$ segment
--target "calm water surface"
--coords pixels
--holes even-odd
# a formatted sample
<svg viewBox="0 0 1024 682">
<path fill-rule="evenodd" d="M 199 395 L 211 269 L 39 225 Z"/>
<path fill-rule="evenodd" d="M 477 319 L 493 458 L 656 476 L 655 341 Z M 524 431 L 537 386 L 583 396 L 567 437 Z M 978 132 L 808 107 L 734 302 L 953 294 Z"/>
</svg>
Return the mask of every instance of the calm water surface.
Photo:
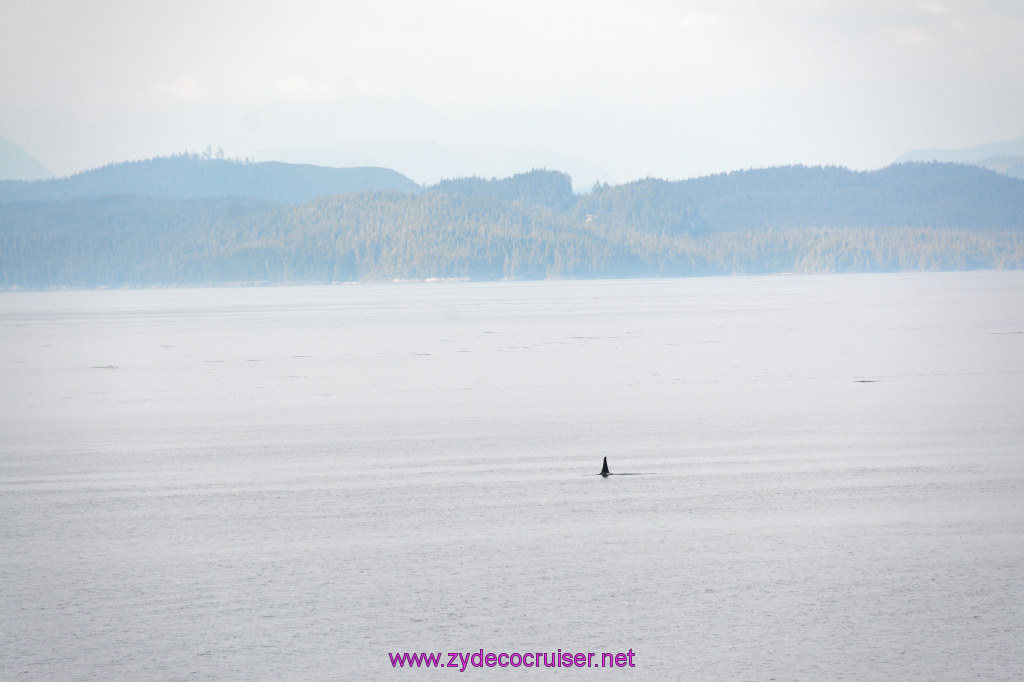
<svg viewBox="0 0 1024 682">
<path fill-rule="evenodd" d="M 0 680 L 369 679 L 1012 680 L 1024 666 L 1024 272 L 575 282 L 414 284 L 239 289 L 0 293 Z M 636 668 L 619 670 L 480 669 L 392 671 L 387 652 L 479 651 L 634 651 Z M 595 477 L 606 455 L 613 470 L 642 476 Z"/>
</svg>

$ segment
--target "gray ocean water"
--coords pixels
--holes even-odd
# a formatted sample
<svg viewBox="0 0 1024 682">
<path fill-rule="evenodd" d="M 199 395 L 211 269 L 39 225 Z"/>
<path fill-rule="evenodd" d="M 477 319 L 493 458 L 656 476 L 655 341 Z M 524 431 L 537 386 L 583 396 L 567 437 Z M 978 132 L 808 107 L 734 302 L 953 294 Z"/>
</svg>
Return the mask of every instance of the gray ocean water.
<svg viewBox="0 0 1024 682">
<path fill-rule="evenodd" d="M 1024 666 L 1024 273 L 968 273 L 514 283 L 434 283 L 238 289 L 1 293 L 0 311 L 0 680 L 653 679 L 728 680 L 1014 680 Z M 634 669 L 486 668 L 394 671 L 391 652 L 474 652 L 634 652 Z M 605 456 L 614 472 L 645 475 L 595 477 Z"/>
</svg>

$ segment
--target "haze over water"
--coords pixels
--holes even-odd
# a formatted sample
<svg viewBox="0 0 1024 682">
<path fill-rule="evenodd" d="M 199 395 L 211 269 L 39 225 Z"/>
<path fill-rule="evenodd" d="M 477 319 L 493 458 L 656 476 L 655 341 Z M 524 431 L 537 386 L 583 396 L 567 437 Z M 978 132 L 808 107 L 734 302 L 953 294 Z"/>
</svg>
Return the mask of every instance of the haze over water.
<svg viewBox="0 0 1024 682">
<path fill-rule="evenodd" d="M 636 668 L 620 670 L 451 669 L 416 673 L 417 678 L 734 679 L 1014 679 L 1024 667 L 1024 457 L 1024 273 L 970 273 L 502 283 L 436 283 L 277 288 L 0 293 L 0 679 L 369 679 L 394 676 L 387 652 L 635 651 Z M 596 477 L 604 456 L 614 472 L 643 475 Z"/>
</svg>

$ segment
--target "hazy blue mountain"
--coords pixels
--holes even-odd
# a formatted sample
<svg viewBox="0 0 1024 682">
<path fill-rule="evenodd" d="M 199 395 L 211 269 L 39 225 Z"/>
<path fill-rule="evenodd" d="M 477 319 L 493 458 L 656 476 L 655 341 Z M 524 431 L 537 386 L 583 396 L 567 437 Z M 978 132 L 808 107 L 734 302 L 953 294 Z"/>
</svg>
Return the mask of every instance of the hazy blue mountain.
<svg viewBox="0 0 1024 682">
<path fill-rule="evenodd" d="M 572 180 L 569 175 L 562 172 L 536 169 L 525 173 L 520 173 L 507 178 L 486 180 L 478 177 L 472 177 L 443 180 L 428 189 L 436 193 L 495 199 L 512 202 L 521 202 L 554 210 L 560 212 L 568 209 L 576 203 L 577 198 L 573 191 Z"/>
<path fill-rule="evenodd" d="M 917 150 L 908 152 L 900 157 L 899 161 L 932 161 L 964 163 L 975 165 L 1006 175 L 1024 180 L 1024 137 L 957 150 Z"/>
<path fill-rule="evenodd" d="M 857 172 L 839 167 L 814 167 L 796 166 L 740 171 L 675 182 L 647 178 L 620 186 L 599 186 L 580 199 L 575 209 L 577 216 L 596 222 L 636 230 L 661 233 L 698 233 L 797 227 L 925 227 L 933 229 L 1010 229 L 1024 227 L 1024 183 L 972 165 L 928 163 L 894 165 L 877 171 Z"/>
<path fill-rule="evenodd" d="M 91 197 L 48 202 L 20 202 L 0 205 L 0 278 L 7 284 L 36 288 L 55 286 L 101 287 L 130 284 L 161 285 L 230 281 L 228 271 L 218 262 L 219 276 L 213 279 L 206 276 L 211 253 L 231 249 L 237 237 L 229 227 L 256 214 L 268 214 L 274 206 L 243 199 L 176 199 L 122 195 L 111 197 Z"/>
<path fill-rule="evenodd" d="M 625 184 L 614 186 L 599 184 L 594 186 L 589 193 L 580 197 L 574 209 L 575 218 L 588 224 L 607 225 L 627 231 L 657 234 L 679 234 L 696 232 L 706 228 L 701 224 L 691 192 L 687 189 L 689 181 L 673 182 L 652 178 L 646 178 Z"/>
<path fill-rule="evenodd" d="M 494 177 L 505 177 L 529 168 L 556 168 L 564 170 L 571 176 L 576 190 L 590 186 L 598 179 L 606 180 L 612 176 L 607 170 L 587 159 L 551 149 L 515 146 L 465 145 L 443 145 L 427 139 L 408 139 L 370 140 L 334 145 L 269 149 L 256 153 L 256 160 L 319 165 L 335 167 L 366 166 L 382 166 L 395 169 L 424 185 L 433 185 L 445 179 L 471 176 Z"/>
<path fill-rule="evenodd" d="M 988 157 L 976 163 L 977 165 L 1005 175 L 1020 179 L 1024 179 L 1024 155 L 1017 156 L 998 156 Z"/>
<path fill-rule="evenodd" d="M 930 149 L 914 150 L 905 153 L 897 159 L 895 163 L 910 162 L 924 162 L 931 161 L 969 163 L 975 164 L 989 158 L 999 156 L 1024 156 L 1024 137 L 1014 139 L 994 142 L 961 149 L 949 150 Z"/>
<path fill-rule="evenodd" d="M 244 198 L 176 198 L 124 194 L 0 203 L 0 287 L 193 285 L 238 282 L 322 282 L 402 278 L 463 277 L 477 279 L 709 275 L 737 273 L 886 271 L 1024 267 L 1024 181 L 963 164 L 908 163 L 870 172 L 796 166 L 736 172 L 677 182 L 648 178 L 617 186 L 600 185 L 587 195 L 572 195 L 565 173 L 533 171 L 502 179 L 470 178 L 445 182 L 423 191 L 351 191 L 296 204 L 280 201 L 281 193 L 266 192 L 267 201 Z M 142 164 L 117 167 L 122 174 L 136 168 L 149 172 L 174 164 Z M 120 191 L 153 185 L 129 177 Z M 169 178 L 195 183 L 195 177 L 177 172 Z M 220 163 L 202 162 L 201 170 L 224 168 Z M 181 193 L 197 188 L 163 183 Z M 232 164 L 231 170 L 264 164 Z"/>
<path fill-rule="evenodd" d="M 417 184 L 393 170 L 381 168 L 330 168 L 272 162 L 256 163 L 201 157 L 197 155 L 179 155 L 133 162 L 117 163 L 63 178 L 31 182 L 0 181 L 0 202 L 52 200 L 119 195 L 135 195 L 185 199 L 207 197 L 243 197 L 275 202 L 300 203 L 331 194 L 360 191 L 391 190 L 415 192 L 421 190 Z"/>
<path fill-rule="evenodd" d="M 486 279 L 607 275 L 625 259 L 619 247 L 586 230 L 565 225 L 544 210 L 522 204 L 436 193 L 365 192 L 329 196 L 298 206 L 229 199 L 178 200 L 131 196 L 74 199 L 56 202 L 22 202 L 0 205 L 0 286 L 40 287 L 211 284 L 230 282 L 324 282 L 390 278 L 467 277 Z"/>
<path fill-rule="evenodd" d="M 52 173 L 40 162 L 18 145 L 4 138 L 0 138 L 0 180 L 9 180 L 28 181 L 52 178 Z"/>
</svg>

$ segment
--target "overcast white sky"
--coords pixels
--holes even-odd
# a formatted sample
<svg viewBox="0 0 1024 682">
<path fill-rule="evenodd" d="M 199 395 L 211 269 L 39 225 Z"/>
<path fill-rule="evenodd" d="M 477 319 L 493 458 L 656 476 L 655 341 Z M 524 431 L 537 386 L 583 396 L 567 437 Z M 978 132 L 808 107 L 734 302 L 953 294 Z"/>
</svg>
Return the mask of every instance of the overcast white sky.
<svg viewBox="0 0 1024 682">
<path fill-rule="evenodd" d="M 0 136 L 19 144 L 60 176 L 111 162 L 221 146 L 230 157 L 265 156 L 265 149 L 329 147 L 362 163 L 388 164 L 420 181 L 430 181 L 430 150 L 459 150 L 485 167 L 489 156 L 504 156 L 521 165 L 572 165 L 612 183 L 649 175 L 674 179 L 740 168 L 797 163 L 879 168 L 913 147 L 956 148 L 1024 135 L 1024 0 L 343 0 L 268 2 L 257 0 L 0 0 Z M 493 167 L 463 170 L 492 175 Z"/>
</svg>

